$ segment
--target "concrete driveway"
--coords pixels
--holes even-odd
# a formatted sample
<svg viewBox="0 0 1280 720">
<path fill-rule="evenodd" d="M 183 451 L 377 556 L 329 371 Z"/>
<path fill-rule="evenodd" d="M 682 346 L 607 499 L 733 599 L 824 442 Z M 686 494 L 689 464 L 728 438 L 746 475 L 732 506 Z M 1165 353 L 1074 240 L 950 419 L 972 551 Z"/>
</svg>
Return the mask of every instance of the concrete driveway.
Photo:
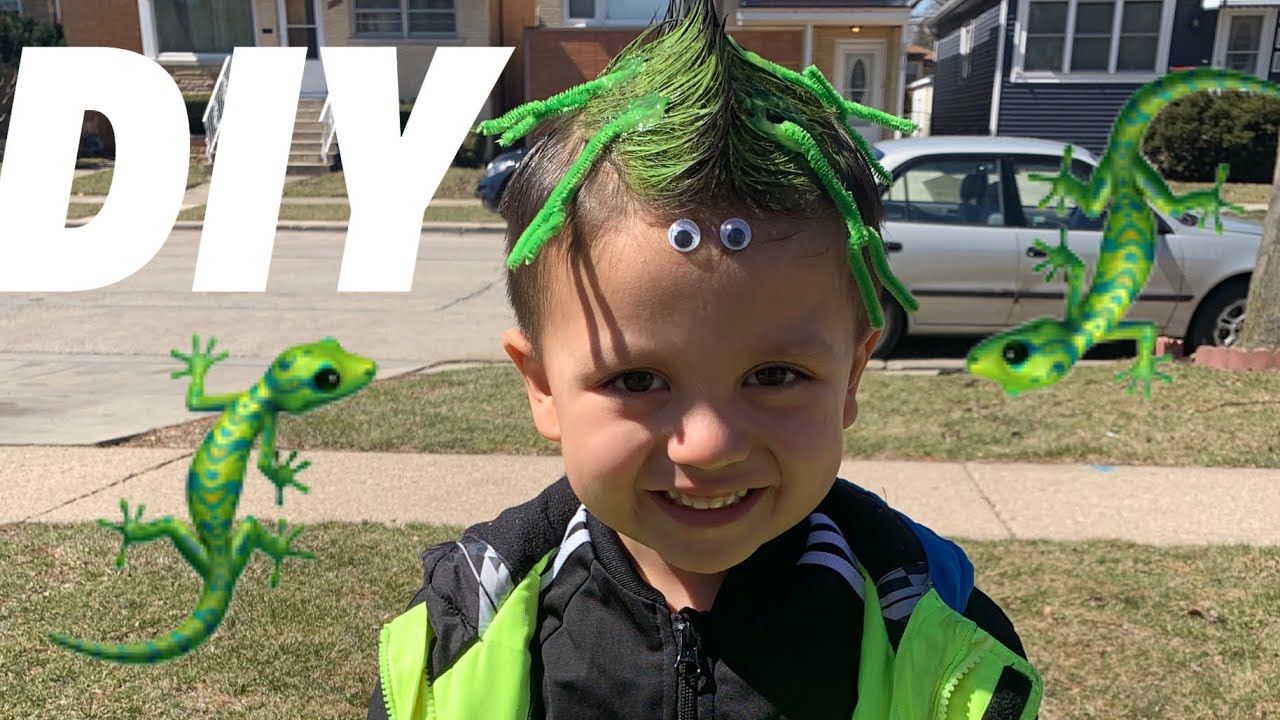
<svg viewBox="0 0 1280 720">
<path fill-rule="evenodd" d="M 200 234 L 198 230 L 176 230 L 156 257 L 138 273 L 113 287 L 81 293 L 0 293 L 0 375 L 5 378 L 0 394 L 0 444 L 92 444 L 194 419 L 184 404 L 187 378 L 172 380 L 168 373 L 183 366 L 169 355 L 171 347 L 189 351 L 191 335 L 214 336 L 230 357 L 212 368 L 205 385 L 209 392 L 235 392 L 255 382 L 278 352 L 291 345 L 333 335 L 350 350 L 374 358 L 382 378 L 446 361 L 506 359 L 499 344 L 500 333 L 512 323 L 503 284 L 502 234 L 493 232 L 423 232 L 413 290 L 408 293 L 356 293 L 340 295 L 336 289 L 346 233 L 323 231 L 282 231 L 278 233 L 267 293 L 194 293 L 191 289 Z"/>
</svg>

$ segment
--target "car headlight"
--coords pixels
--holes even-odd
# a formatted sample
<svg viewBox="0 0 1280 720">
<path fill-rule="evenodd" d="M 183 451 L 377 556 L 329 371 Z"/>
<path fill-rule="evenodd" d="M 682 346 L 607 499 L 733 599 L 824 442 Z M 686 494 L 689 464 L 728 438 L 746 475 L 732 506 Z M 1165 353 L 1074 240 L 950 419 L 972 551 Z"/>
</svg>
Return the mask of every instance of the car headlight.
<svg viewBox="0 0 1280 720">
<path fill-rule="evenodd" d="M 487 166 L 484 175 L 486 177 L 490 177 L 510 169 L 518 164 L 518 160 L 510 158 L 492 160 Z"/>
</svg>

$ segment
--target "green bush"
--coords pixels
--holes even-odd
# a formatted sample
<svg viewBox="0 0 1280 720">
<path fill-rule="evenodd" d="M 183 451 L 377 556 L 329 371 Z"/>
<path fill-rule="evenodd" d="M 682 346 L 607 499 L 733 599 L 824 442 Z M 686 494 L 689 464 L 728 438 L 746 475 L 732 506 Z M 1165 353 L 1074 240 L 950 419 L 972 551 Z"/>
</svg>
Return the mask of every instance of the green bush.
<svg viewBox="0 0 1280 720">
<path fill-rule="evenodd" d="M 19 63 L 22 48 L 26 46 L 65 46 L 66 42 L 61 26 L 37 22 L 30 18 L 22 17 L 14 13 L 0 12 L 0 65 L 15 65 Z"/>
<path fill-rule="evenodd" d="M 211 98 L 211 93 L 184 94 L 190 132 L 193 135 L 205 135 L 205 130 L 202 119 Z"/>
<path fill-rule="evenodd" d="M 485 166 L 486 161 L 485 156 L 487 139 L 469 131 L 453 160 L 453 165 L 457 167 L 477 168 Z M 413 108 L 413 103 L 401 103 L 400 110 L 400 127 L 403 134 Z"/>
<path fill-rule="evenodd" d="M 1271 183 L 1277 154 L 1277 141 L 1280 130 L 1280 99 L 1235 91 L 1225 91 L 1220 93 L 1196 93 L 1174 102 L 1157 115 L 1145 137 L 1142 150 L 1166 179 L 1187 182 L 1213 182 L 1218 163 L 1230 164 L 1229 182 Z"/>
</svg>

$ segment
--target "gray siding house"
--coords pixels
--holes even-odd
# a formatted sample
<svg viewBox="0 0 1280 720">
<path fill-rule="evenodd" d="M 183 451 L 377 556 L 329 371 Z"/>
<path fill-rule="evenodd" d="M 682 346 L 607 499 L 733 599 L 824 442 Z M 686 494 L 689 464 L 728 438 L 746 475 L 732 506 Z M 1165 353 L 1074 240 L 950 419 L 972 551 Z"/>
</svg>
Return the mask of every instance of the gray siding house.
<svg viewBox="0 0 1280 720">
<path fill-rule="evenodd" d="M 1168 72 L 1189 67 L 1228 67 L 1280 82 L 1280 34 L 1277 30 L 1279 0 L 949 0 L 925 20 L 937 39 L 930 134 L 1028 136 L 1073 143 L 1100 154 L 1119 109 L 1138 87 Z"/>
</svg>

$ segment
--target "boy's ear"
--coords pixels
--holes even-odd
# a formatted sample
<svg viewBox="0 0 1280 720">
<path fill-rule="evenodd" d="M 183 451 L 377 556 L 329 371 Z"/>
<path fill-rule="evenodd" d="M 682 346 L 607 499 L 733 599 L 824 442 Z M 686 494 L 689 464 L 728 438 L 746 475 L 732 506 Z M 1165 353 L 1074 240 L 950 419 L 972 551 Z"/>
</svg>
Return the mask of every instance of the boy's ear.
<svg viewBox="0 0 1280 720">
<path fill-rule="evenodd" d="M 873 351 L 883 331 L 873 329 L 855 349 L 855 354 L 851 368 L 845 401 L 843 419 L 845 429 L 849 428 L 855 422 L 858 413 L 857 392 L 861 378 Z"/>
<path fill-rule="evenodd" d="M 524 380 L 535 425 L 541 435 L 551 442 L 558 442 L 560 438 L 560 427 L 545 368 L 535 355 L 531 342 L 519 329 L 511 328 L 504 333 L 502 340 L 503 348 L 513 361 Z"/>
</svg>

